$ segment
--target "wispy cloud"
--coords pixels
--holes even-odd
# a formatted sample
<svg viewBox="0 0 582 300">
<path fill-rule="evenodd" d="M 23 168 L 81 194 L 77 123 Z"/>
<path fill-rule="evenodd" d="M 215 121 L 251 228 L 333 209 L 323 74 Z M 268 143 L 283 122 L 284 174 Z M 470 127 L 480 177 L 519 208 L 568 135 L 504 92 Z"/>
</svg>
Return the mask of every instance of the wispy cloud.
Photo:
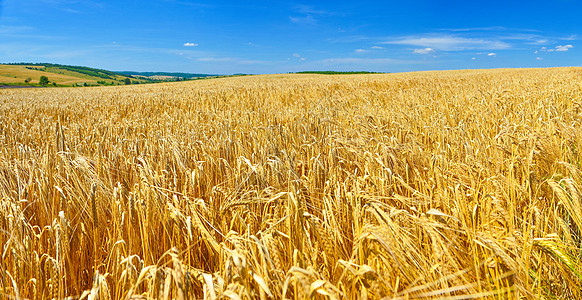
<svg viewBox="0 0 582 300">
<path fill-rule="evenodd" d="M 575 40 L 577 39 L 577 35 L 575 34 L 571 34 L 573 35 L 568 35 L 570 36 L 559 38 L 562 40 L 568 40 L 570 41 Z"/>
<path fill-rule="evenodd" d="M 314 7 L 307 5 L 299 5 L 295 6 L 295 11 L 299 12 L 299 13 L 315 15 L 329 15 L 333 14 L 332 12 L 324 10 L 319 9 L 315 9 Z"/>
<path fill-rule="evenodd" d="M 509 49 L 521 50 L 533 47 L 545 46 L 535 52 L 567 51 L 573 47 L 572 45 L 560 45 L 553 48 L 548 47 L 548 45 L 556 45 L 559 41 L 574 40 L 578 37 L 575 35 L 556 36 L 547 34 L 542 31 L 530 29 L 522 29 L 499 27 L 496 26 L 492 27 L 461 28 L 451 29 L 437 29 L 437 32 L 416 34 L 416 35 L 386 37 L 380 43 L 386 45 L 395 45 L 412 46 L 412 52 L 415 54 L 427 54 L 431 52 L 425 49 L 432 49 L 436 51 L 457 52 L 476 50 L 491 52 Z"/>
<path fill-rule="evenodd" d="M 570 44 L 566 45 L 558 45 L 553 48 L 542 47 L 538 50 L 537 50 L 533 53 L 537 54 L 540 52 L 555 52 L 553 51 L 560 52 L 564 52 L 569 50 L 570 49 L 574 48 L 574 46 Z"/>
<path fill-rule="evenodd" d="M 206 62 L 230 62 L 235 60 L 234 58 L 224 57 L 201 57 L 196 59 L 197 61 Z"/>
<path fill-rule="evenodd" d="M 67 39 L 67 37 L 48 34 L 44 33 L 45 32 L 39 33 L 39 29 L 29 26 L 18 26 L 4 25 L 0 25 L 0 37 L 25 38 L 29 41 L 34 41 L 31 39 L 39 39 L 46 40 L 52 42 L 59 40 Z"/>
<path fill-rule="evenodd" d="M 415 62 L 402 60 L 387 58 L 357 58 L 348 57 L 344 58 L 333 58 L 325 59 L 318 62 L 328 64 L 355 64 L 359 65 L 372 64 L 400 64 L 413 63 Z"/>
<path fill-rule="evenodd" d="M 316 25 L 318 22 L 318 18 L 329 16 L 337 14 L 326 10 L 317 9 L 312 6 L 306 5 L 298 5 L 293 8 L 297 15 L 289 16 L 289 20 L 293 23 L 300 25 Z"/>
<path fill-rule="evenodd" d="M 300 25 L 313 25 L 317 23 L 317 22 L 313 16 L 311 15 L 306 15 L 308 16 L 297 17 L 289 16 L 289 20 L 293 23 Z"/>
<path fill-rule="evenodd" d="M 484 31 L 502 31 L 507 30 L 507 28 L 502 26 L 490 26 L 488 27 L 476 27 L 456 28 L 445 28 L 439 29 L 440 31 L 459 32 L 465 32 Z"/>
<path fill-rule="evenodd" d="M 557 37 L 549 36 L 537 33 L 503 33 L 495 36 L 496 38 L 508 42 L 516 43 L 520 43 L 532 45 L 544 45 L 549 44 L 553 41 L 557 39 Z"/>
<path fill-rule="evenodd" d="M 424 47 L 444 51 L 452 51 L 475 50 L 479 49 L 482 50 L 490 50 L 507 49 L 511 47 L 508 43 L 500 40 L 475 38 L 470 38 L 448 35 L 431 35 L 429 36 L 415 36 L 405 37 L 390 41 L 383 42 L 385 44 L 406 45 Z"/>
<path fill-rule="evenodd" d="M 268 64 L 272 63 L 271 61 L 255 60 L 242 59 L 233 57 L 201 57 L 196 59 L 196 60 L 201 62 L 220 63 L 224 63 L 226 62 L 234 64 L 248 65 L 255 64 Z"/>
<path fill-rule="evenodd" d="M 492 52 L 493 53 L 488 53 L 487 56 L 493 57 L 497 56 L 497 54 Z"/>
<path fill-rule="evenodd" d="M 184 43 L 183 46 L 190 47 L 195 47 L 199 45 L 198 43 L 186 42 L 188 43 Z"/>
<path fill-rule="evenodd" d="M 449 32 L 455 35 L 459 34 L 464 37 L 498 40 L 500 41 L 509 42 L 516 41 L 514 42 L 538 45 L 542 45 L 551 43 L 556 40 L 563 39 L 569 37 L 563 37 L 547 35 L 542 31 L 534 29 L 522 28 L 508 28 L 500 26 L 494 26 L 490 27 L 479 27 L 467 28 L 445 29 L 440 29 L 440 31 Z"/>
<path fill-rule="evenodd" d="M 302 55 L 298 53 L 293 53 L 292 56 L 293 57 L 299 61 L 303 62 L 304 60 L 305 62 L 306 58 L 302 57 Z M 288 60 L 291 60 L 291 58 L 288 58 Z"/>
<path fill-rule="evenodd" d="M 555 47 L 555 51 L 564 52 L 562 51 L 567 51 L 572 48 L 573 48 L 573 45 L 569 45 L 571 44 L 567 45 L 559 45 Z"/>
<path fill-rule="evenodd" d="M 415 49 L 414 48 L 413 53 L 418 54 L 428 54 L 433 53 L 436 51 L 432 48 L 428 48 L 430 47 L 427 48 Z"/>
<path fill-rule="evenodd" d="M 378 46 L 373 46 L 369 48 L 374 49 L 378 50 L 381 49 L 386 49 L 384 47 Z"/>
<path fill-rule="evenodd" d="M 161 0 L 164 2 L 168 2 L 177 4 L 182 5 L 198 8 L 210 8 L 215 7 L 212 5 L 201 3 L 190 1 L 172 0 Z"/>
<path fill-rule="evenodd" d="M 102 9 L 105 7 L 102 1 L 88 0 L 36 0 L 39 2 L 65 12 L 77 14 L 82 13 L 88 11 L 93 11 L 97 9 Z"/>
<path fill-rule="evenodd" d="M 354 52 L 358 54 L 364 54 L 370 52 L 370 50 L 362 49 L 355 49 Z"/>
<path fill-rule="evenodd" d="M 361 42 L 361 41 L 370 39 L 369 37 L 361 35 L 351 35 L 347 36 L 331 38 L 328 38 L 327 41 L 331 43 L 352 43 Z"/>
<path fill-rule="evenodd" d="M 4 25 L 0 25 L 0 34 L 17 34 L 25 32 L 28 32 L 34 29 L 33 27 L 27 26 L 14 26 Z"/>
</svg>

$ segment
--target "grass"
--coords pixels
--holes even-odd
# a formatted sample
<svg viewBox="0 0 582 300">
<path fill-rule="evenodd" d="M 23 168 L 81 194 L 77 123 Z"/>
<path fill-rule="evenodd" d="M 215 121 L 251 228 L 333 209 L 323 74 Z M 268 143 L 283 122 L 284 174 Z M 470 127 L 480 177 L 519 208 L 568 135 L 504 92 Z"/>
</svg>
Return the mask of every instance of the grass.
<svg viewBox="0 0 582 300">
<path fill-rule="evenodd" d="M 509 69 L 332 76 L 299 74 L 252 76 L 149 85 L 77 89 L 68 88 L 0 90 L 0 246 L 0 293 L 7 298 L 45 299 L 70 297 L 87 299 L 216 298 L 248 299 L 289 298 L 392 299 L 555 298 L 582 299 L 581 187 L 582 91 L 579 68 L 515 70 Z"/>
</svg>

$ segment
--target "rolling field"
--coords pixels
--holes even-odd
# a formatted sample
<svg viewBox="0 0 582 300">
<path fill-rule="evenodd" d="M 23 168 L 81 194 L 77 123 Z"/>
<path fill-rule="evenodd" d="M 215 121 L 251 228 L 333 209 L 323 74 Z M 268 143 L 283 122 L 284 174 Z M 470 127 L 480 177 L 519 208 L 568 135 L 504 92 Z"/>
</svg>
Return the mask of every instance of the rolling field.
<svg viewBox="0 0 582 300">
<path fill-rule="evenodd" d="M 582 299 L 582 69 L 578 68 L 481 70 L 362 75 L 267 75 L 136 86 L 0 90 L 0 295 L 5 298 L 162 299 L 305 299 L 432 299 L 515 298 Z"/>
<path fill-rule="evenodd" d="M 24 82 L 27 78 L 31 78 L 31 83 L 39 84 L 39 78 L 42 76 L 48 76 L 50 80 L 58 83 L 59 84 L 71 84 L 84 81 L 93 82 L 97 82 L 93 80 L 82 79 L 71 75 L 65 74 L 58 74 L 28 69 L 23 65 L 0 65 L 0 83 L 17 83 L 24 84 Z"/>
<path fill-rule="evenodd" d="M 48 64 L 42 65 L 14 65 L 0 64 L 0 85 L 8 84 L 9 85 L 29 85 L 24 81 L 30 78 L 30 84 L 38 85 L 41 76 L 47 76 L 50 82 L 63 86 L 67 86 L 82 85 L 86 84 L 94 86 L 99 85 L 117 85 L 124 84 L 123 80 L 130 77 L 120 74 L 116 74 L 110 71 L 81 67 Z M 152 82 L 150 80 L 131 77 L 133 82 L 144 83 Z"/>
</svg>

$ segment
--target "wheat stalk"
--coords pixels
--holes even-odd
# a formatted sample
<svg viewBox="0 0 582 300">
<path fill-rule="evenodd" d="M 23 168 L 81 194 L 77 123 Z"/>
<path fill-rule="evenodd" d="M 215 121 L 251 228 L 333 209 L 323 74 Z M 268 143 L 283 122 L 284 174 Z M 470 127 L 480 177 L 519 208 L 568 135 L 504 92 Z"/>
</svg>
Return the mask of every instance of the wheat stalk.
<svg viewBox="0 0 582 300">
<path fill-rule="evenodd" d="M 351 298 L 549 298 L 556 296 L 580 300 L 582 202 L 580 194 L 582 134 L 580 68 L 514 70 L 507 69 L 334 76 L 288 74 L 239 77 L 166 84 L 78 89 L 28 89 L 0 91 L 0 246 L 1 297 L 41 298 L 92 297 L 117 299 L 226 297 L 235 299 L 328 297 Z"/>
</svg>

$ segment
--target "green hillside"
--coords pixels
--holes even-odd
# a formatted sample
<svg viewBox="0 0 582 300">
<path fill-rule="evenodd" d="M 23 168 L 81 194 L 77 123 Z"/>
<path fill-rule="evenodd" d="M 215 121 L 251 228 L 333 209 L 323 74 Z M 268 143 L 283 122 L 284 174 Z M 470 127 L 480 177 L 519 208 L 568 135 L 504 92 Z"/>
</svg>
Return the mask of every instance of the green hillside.
<svg viewBox="0 0 582 300">
<path fill-rule="evenodd" d="M 97 86 L 114 85 L 139 84 L 159 82 L 160 81 L 144 77 L 137 77 L 100 69 L 78 66 L 74 66 L 44 63 L 35 64 L 27 63 L 20 63 L 16 64 L 0 64 L 0 85 L 41 86 L 40 80 L 42 76 L 47 77 L 49 82 L 47 86 Z"/>
</svg>

